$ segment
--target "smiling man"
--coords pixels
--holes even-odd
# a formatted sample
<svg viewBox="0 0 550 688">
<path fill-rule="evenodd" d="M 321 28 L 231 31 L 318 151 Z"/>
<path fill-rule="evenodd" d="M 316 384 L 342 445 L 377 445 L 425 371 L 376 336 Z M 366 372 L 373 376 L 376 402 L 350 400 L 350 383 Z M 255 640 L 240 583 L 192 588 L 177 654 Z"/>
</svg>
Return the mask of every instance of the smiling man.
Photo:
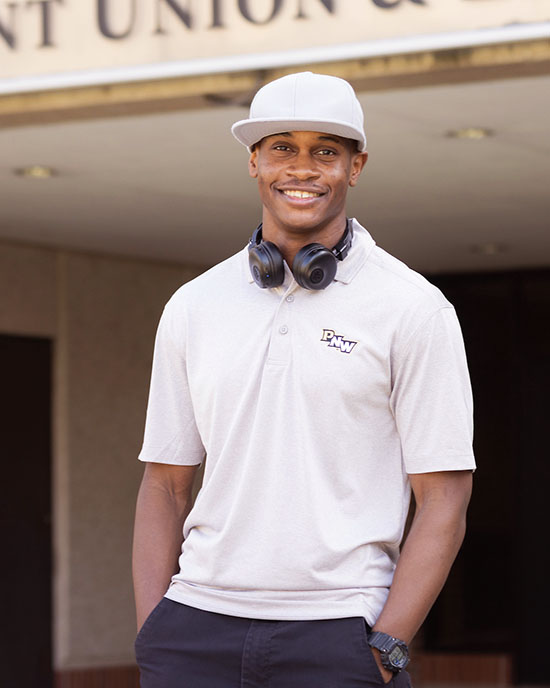
<svg viewBox="0 0 550 688">
<path fill-rule="evenodd" d="M 307 72 L 286 76 L 262 87 L 253 101 L 249 118 L 236 123 L 231 131 L 249 149 L 249 174 L 257 181 L 263 217 L 245 249 L 179 289 L 165 307 L 157 334 L 144 443 L 140 454 L 145 470 L 137 504 L 134 546 L 134 581 L 139 632 L 135 644 L 143 688 L 346 688 L 391 684 L 397 688 L 409 687 L 408 646 L 439 593 L 463 539 L 473 470 L 471 393 L 461 333 L 453 307 L 435 287 L 379 247 L 360 223 L 346 216 L 347 191 L 356 185 L 367 159 L 362 109 L 351 86 L 339 78 Z M 205 460 L 204 482 L 193 505 L 190 498 L 196 469 Z M 416 511 L 406 542 L 402 542 L 411 493 L 415 495 Z"/>
</svg>

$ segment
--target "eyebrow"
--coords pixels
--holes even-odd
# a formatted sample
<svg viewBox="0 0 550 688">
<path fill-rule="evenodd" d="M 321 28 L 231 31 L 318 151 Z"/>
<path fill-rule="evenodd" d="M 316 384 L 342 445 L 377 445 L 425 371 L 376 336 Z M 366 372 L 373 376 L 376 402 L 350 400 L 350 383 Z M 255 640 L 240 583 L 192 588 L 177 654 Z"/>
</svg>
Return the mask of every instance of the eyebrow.
<svg viewBox="0 0 550 688">
<path fill-rule="evenodd" d="M 343 141 L 341 138 L 334 136 L 327 135 L 324 135 L 317 137 L 321 140 L 325 140 L 335 142 L 335 143 L 343 145 Z"/>
<path fill-rule="evenodd" d="M 340 145 L 344 145 L 343 139 L 339 137 L 325 134 L 317 136 L 317 139 L 323 141 L 331 141 Z M 270 135 L 265 138 L 270 138 L 280 136 L 288 137 L 292 138 L 292 132 L 282 132 Z"/>
</svg>

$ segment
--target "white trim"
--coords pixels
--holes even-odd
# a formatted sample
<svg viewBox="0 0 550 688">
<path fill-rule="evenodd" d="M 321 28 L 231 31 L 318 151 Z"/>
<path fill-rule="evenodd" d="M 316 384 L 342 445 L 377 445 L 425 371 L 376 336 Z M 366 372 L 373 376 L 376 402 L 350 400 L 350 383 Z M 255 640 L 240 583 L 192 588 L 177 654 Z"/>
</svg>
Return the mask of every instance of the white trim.
<svg viewBox="0 0 550 688">
<path fill-rule="evenodd" d="M 436 34 L 429 34 L 319 47 L 281 52 L 272 52 L 154 63 L 122 67 L 0 79 L 0 95 L 121 83 L 261 69 L 278 68 L 313 63 L 349 60 L 397 54 L 402 54 L 550 38 L 550 22 L 512 25 L 504 27 Z"/>
</svg>

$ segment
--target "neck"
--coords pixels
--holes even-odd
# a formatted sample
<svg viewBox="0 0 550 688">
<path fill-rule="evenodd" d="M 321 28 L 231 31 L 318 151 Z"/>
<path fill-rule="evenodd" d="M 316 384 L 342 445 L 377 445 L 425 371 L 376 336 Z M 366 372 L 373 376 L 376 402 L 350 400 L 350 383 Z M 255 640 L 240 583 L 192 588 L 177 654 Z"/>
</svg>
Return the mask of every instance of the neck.
<svg viewBox="0 0 550 688">
<path fill-rule="evenodd" d="M 318 243 L 330 249 L 336 245 L 345 231 L 347 219 L 345 215 L 334 219 L 324 227 L 306 228 L 283 227 L 270 222 L 268 218 L 264 217 L 262 229 L 262 239 L 276 244 L 287 264 L 291 267 L 297 252 L 303 247 L 311 243 Z"/>
</svg>

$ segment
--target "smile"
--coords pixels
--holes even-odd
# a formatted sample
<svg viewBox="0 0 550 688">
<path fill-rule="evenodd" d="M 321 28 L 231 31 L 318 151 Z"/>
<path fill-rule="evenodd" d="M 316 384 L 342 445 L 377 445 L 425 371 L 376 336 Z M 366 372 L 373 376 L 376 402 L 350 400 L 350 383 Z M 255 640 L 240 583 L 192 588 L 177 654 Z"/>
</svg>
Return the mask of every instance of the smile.
<svg viewBox="0 0 550 688">
<path fill-rule="evenodd" d="M 282 190 L 282 193 L 287 196 L 293 198 L 306 199 L 319 197 L 324 194 L 314 192 L 297 190 Z"/>
</svg>

